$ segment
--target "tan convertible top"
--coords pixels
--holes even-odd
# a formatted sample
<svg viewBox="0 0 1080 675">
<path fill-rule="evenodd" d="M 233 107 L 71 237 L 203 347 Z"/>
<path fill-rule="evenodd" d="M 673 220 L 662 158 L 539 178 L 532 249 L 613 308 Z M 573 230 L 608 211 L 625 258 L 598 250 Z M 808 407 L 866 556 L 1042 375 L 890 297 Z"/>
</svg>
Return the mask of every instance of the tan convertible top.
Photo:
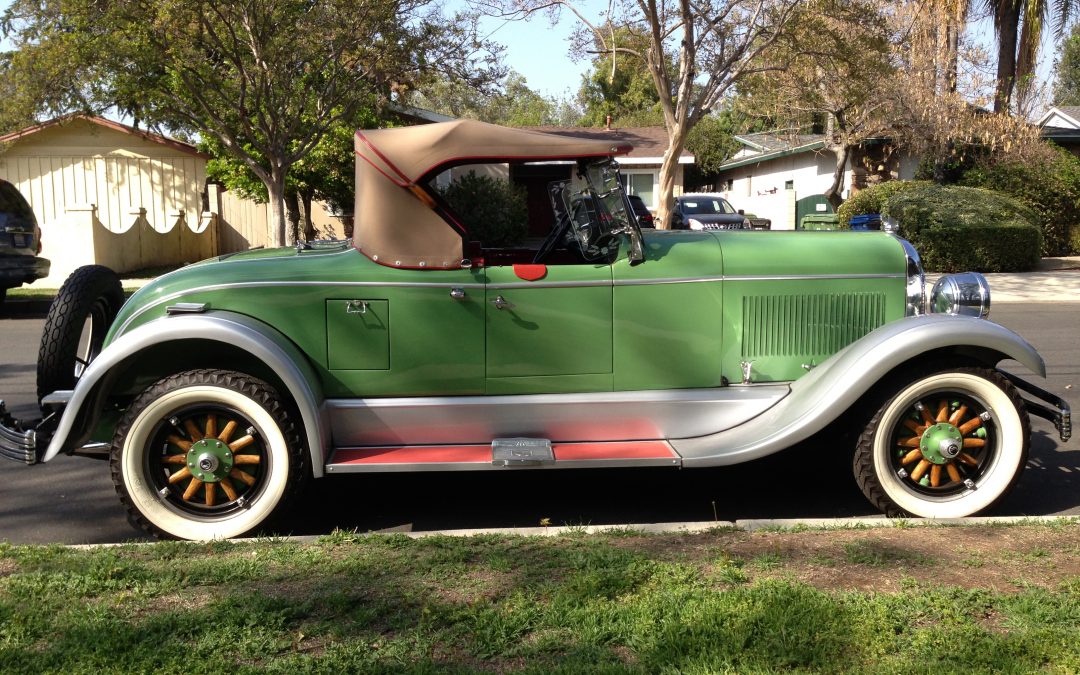
<svg viewBox="0 0 1080 675">
<path fill-rule="evenodd" d="M 435 174 L 455 165 L 486 162 L 547 161 L 612 156 L 629 152 L 631 146 L 502 127 L 470 120 L 450 122 L 400 128 L 358 131 L 355 140 L 356 164 L 355 245 L 375 261 L 392 266 L 416 268 L 458 268 L 463 257 L 463 232 L 461 226 L 439 210 L 431 196 L 420 183 L 430 180 Z"/>
</svg>

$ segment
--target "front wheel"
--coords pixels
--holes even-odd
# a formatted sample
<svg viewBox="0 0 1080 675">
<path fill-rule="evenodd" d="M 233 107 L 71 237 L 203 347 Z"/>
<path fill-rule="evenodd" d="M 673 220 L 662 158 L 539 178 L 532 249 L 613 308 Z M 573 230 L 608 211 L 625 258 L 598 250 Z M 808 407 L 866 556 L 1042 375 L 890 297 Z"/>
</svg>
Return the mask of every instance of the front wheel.
<svg viewBox="0 0 1080 675">
<path fill-rule="evenodd" d="M 1009 492 L 1025 465 L 1029 449 L 1030 421 L 1014 386 L 993 370 L 970 368 L 928 374 L 903 387 L 878 410 L 860 437 L 854 459 L 855 478 L 866 497 L 889 516 L 914 516 L 930 518 L 954 518 L 970 516 L 990 508 Z"/>
<path fill-rule="evenodd" d="M 194 370 L 165 378 L 146 390 L 130 405 L 115 432 L 111 461 L 112 479 L 133 523 L 160 537 L 205 540 L 235 537 L 255 530 L 280 514 L 299 490 L 307 472 L 303 441 L 291 412 L 273 389 L 264 382 L 234 371 Z"/>
</svg>

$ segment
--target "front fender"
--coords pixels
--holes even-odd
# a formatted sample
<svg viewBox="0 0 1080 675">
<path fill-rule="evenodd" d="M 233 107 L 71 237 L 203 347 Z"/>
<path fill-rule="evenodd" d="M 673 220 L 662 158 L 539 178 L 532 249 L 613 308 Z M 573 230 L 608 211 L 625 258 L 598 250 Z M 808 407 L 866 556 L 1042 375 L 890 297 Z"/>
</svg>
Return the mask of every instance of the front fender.
<svg viewBox="0 0 1080 675">
<path fill-rule="evenodd" d="M 262 361 L 278 376 L 298 406 L 312 459 L 312 469 L 316 478 L 322 474 L 324 448 L 328 447 L 329 427 L 322 409 L 323 393 L 314 371 L 297 347 L 274 329 L 252 318 L 229 312 L 214 312 L 204 314 L 167 316 L 147 323 L 117 338 L 89 365 L 80 378 L 63 413 L 55 433 L 41 461 L 48 461 L 63 451 L 69 451 L 86 441 L 85 437 L 100 413 L 103 400 L 99 390 L 112 373 L 140 351 L 163 343 L 193 339 L 218 342 L 243 349 Z M 80 431 L 74 431 L 78 420 Z"/>
<path fill-rule="evenodd" d="M 736 428 L 702 437 L 672 441 L 672 445 L 684 459 L 684 466 L 725 465 L 755 459 L 794 445 L 821 430 L 854 404 L 885 376 L 902 364 L 934 351 L 949 350 L 979 359 L 991 366 L 1006 358 L 1013 358 L 1043 378 L 1046 365 L 1034 348 L 1020 336 L 997 324 L 976 318 L 942 315 L 929 315 L 898 320 L 882 326 L 834 355 L 791 385 L 791 394 L 765 413 Z"/>
</svg>

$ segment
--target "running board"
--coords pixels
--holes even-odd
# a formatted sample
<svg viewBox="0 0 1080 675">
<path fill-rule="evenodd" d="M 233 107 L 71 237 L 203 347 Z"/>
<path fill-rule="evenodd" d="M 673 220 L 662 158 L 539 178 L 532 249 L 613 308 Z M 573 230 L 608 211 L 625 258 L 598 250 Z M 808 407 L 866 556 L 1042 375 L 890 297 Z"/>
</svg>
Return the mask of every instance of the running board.
<svg viewBox="0 0 1080 675">
<path fill-rule="evenodd" d="M 603 468 L 618 467 L 681 466 L 682 460 L 667 441 L 571 442 L 551 443 L 545 439 L 496 439 L 492 444 L 363 447 L 335 449 L 325 469 L 330 474 L 374 472 L 445 471 L 476 471 L 513 468 Z"/>
</svg>

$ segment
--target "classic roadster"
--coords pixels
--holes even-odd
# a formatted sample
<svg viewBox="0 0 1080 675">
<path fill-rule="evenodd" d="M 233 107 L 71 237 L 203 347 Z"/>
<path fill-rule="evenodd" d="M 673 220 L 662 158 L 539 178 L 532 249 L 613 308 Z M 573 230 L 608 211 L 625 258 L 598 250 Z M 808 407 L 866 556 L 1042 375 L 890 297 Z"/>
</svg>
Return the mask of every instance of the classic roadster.
<svg viewBox="0 0 1080 675">
<path fill-rule="evenodd" d="M 223 255 L 161 276 L 123 303 L 116 276 L 99 267 L 82 268 L 63 288 L 45 325 L 38 386 L 45 419 L 32 428 L 5 415 L 0 436 L 3 455 L 32 464 L 69 452 L 108 458 L 117 491 L 135 523 L 158 536 L 205 540 L 238 536 L 270 525 L 309 480 L 340 473 L 728 465 L 775 453 L 827 428 L 849 438 L 855 479 L 869 500 L 886 514 L 938 518 L 967 516 L 990 508 L 1016 483 L 1028 455 L 1031 413 L 1052 420 L 1064 442 L 1071 433 L 1069 409 L 1063 400 L 995 367 L 1010 358 L 1045 377 L 1044 361 L 1023 338 L 987 320 L 989 289 L 978 273 L 944 277 L 925 301 L 923 269 L 913 246 L 888 232 L 641 231 L 627 203 L 615 158 L 630 149 L 616 144 L 458 121 L 356 133 L 356 230 L 352 241 Z M 437 187 L 475 166 L 528 185 L 531 235 L 517 247 L 491 247 L 467 229 Z"/>
</svg>

